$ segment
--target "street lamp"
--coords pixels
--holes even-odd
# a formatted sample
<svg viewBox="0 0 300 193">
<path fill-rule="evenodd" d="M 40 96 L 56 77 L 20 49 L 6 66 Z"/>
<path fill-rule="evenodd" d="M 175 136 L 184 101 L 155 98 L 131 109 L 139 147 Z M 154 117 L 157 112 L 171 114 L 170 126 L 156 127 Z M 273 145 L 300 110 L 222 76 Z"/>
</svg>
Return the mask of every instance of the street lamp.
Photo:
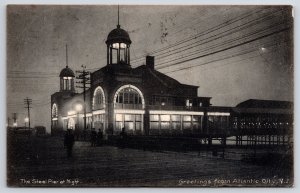
<svg viewBox="0 0 300 193">
<path fill-rule="evenodd" d="M 17 127 L 17 122 L 14 122 L 13 125 L 15 127 Z"/>
<path fill-rule="evenodd" d="M 75 109 L 77 112 L 78 114 L 83 108 L 84 107 L 80 104 L 76 104 Z"/>
<path fill-rule="evenodd" d="M 27 116 L 24 120 L 25 124 L 25 129 L 26 127 L 26 123 L 30 122 L 29 121 L 29 118 Z"/>
</svg>

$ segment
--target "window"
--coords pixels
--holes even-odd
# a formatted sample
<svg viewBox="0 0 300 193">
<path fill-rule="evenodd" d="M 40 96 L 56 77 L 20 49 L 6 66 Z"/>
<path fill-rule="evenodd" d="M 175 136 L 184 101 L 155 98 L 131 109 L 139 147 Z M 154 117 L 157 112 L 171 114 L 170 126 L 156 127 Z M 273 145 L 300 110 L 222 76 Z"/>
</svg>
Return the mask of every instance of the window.
<svg viewBox="0 0 300 193">
<path fill-rule="evenodd" d="M 193 129 L 198 130 L 196 129 L 201 129 L 202 122 L 201 123 L 202 118 L 201 120 L 201 116 L 198 115 L 194 115 L 192 116 L 193 120 Z"/>
<path fill-rule="evenodd" d="M 159 123 L 159 115 L 152 115 L 154 114 L 150 115 L 150 129 L 159 129 L 160 128 Z"/>
<path fill-rule="evenodd" d="M 192 108 L 192 100 L 188 99 L 186 101 L 186 107 L 190 108 L 191 106 Z"/>
<path fill-rule="evenodd" d="M 58 112 L 57 105 L 54 103 L 52 107 L 52 118 L 58 117 Z"/>
<path fill-rule="evenodd" d="M 115 106 L 116 108 L 129 109 L 142 109 L 143 107 L 143 100 L 141 94 L 141 93 L 136 87 L 129 85 L 127 85 L 122 87 L 116 92 L 115 101 Z"/>
<path fill-rule="evenodd" d="M 161 117 L 161 121 L 164 122 L 169 122 L 170 120 L 170 115 L 160 115 Z"/>
<path fill-rule="evenodd" d="M 104 108 L 105 99 L 104 95 L 104 91 L 103 90 L 100 86 L 96 88 L 94 92 L 93 101 L 93 110 L 98 110 Z"/>
<path fill-rule="evenodd" d="M 176 130 L 180 130 L 181 128 L 181 116 L 179 115 L 171 115 L 172 125 L 172 129 Z"/>
<path fill-rule="evenodd" d="M 132 134 L 136 133 L 137 134 L 141 134 L 142 126 L 142 115 L 140 114 L 116 114 L 115 117 L 116 132 L 120 132 L 124 126 L 125 129 L 127 133 L 128 131 L 128 134 Z"/>
</svg>

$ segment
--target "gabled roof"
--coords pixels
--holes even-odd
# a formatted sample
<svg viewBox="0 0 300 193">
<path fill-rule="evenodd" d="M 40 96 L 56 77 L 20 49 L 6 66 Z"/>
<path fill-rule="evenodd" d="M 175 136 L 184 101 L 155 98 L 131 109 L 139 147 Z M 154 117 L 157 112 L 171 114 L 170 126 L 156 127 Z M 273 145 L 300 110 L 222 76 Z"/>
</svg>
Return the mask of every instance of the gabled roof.
<svg viewBox="0 0 300 193">
<path fill-rule="evenodd" d="M 145 65 L 143 65 L 134 69 L 134 70 L 139 72 L 139 73 L 143 72 L 148 74 L 151 78 L 149 79 L 159 81 L 161 84 L 169 88 L 174 88 L 187 87 L 191 87 L 198 88 L 198 86 L 190 85 L 181 84 L 180 82 L 158 71 L 154 69 L 151 69 Z"/>
</svg>

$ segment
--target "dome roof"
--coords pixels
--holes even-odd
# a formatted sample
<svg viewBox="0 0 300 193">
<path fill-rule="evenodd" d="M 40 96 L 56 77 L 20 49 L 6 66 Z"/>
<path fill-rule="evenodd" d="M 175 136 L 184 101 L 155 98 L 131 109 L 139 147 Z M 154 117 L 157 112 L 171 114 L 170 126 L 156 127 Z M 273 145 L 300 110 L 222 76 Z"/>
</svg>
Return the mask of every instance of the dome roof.
<svg viewBox="0 0 300 193">
<path fill-rule="evenodd" d="M 59 77 L 75 77 L 75 75 L 73 71 L 72 72 L 72 68 L 71 70 L 67 65 L 66 68 L 62 69 L 62 71 L 60 73 Z"/>
<path fill-rule="evenodd" d="M 118 24 L 117 28 L 113 29 L 108 35 L 107 39 L 106 44 L 116 43 L 118 42 L 122 42 L 127 44 L 131 44 L 131 42 L 128 32 L 124 31 L 126 30 L 121 29 L 119 25 Z"/>
</svg>

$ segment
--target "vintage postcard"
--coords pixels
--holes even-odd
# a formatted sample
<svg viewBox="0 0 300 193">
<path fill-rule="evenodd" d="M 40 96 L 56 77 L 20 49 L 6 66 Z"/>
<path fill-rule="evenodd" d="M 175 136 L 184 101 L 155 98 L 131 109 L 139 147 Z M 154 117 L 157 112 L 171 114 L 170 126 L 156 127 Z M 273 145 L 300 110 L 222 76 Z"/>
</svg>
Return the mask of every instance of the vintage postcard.
<svg viewBox="0 0 300 193">
<path fill-rule="evenodd" d="M 7 5 L 7 184 L 11 187 L 292 187 L 294 183 L 293 131 L 294 119 L 293 7 L 288 5 L 249 6 L 148 5 Z"/>
</svg>

